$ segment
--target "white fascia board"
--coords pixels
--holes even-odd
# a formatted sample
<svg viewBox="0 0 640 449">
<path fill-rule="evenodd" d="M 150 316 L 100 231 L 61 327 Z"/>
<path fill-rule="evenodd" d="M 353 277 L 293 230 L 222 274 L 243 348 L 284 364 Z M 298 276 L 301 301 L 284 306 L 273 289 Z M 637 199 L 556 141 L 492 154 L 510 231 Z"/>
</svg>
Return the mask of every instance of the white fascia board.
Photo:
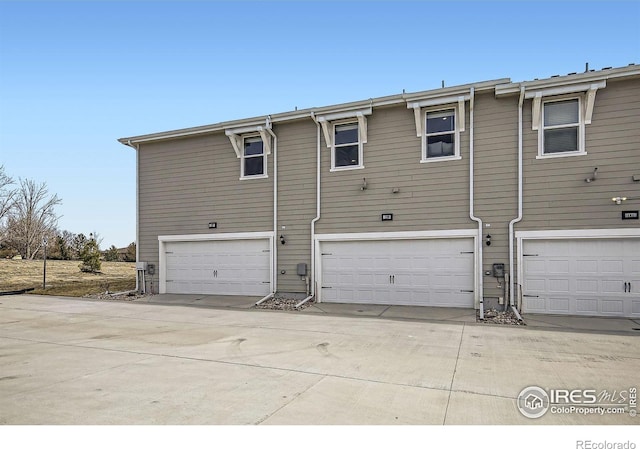
<svg viewBox="0 0 640 449">
<path fill-rule="evenodd" d="M 632 238 L 640 238 L 640 228 L 621 228 L 617 229 L 595 229 L 561 230 L 527 231 L 515 231 L 515 237 L 522 240 L 535 239 L 589 239 Z"/>
<path fill-rule="evenodd" d="M 459 101 L 468 101 L 470 98 L 470 94 L 468 90 L 466 92 L 459 95 L 454 95 L 437 97 L 425 99 L 417 101 L 407 101 L 407 108 L 411 109 L 417 107 L 423 108 L 424 107 L 438 106 L 442 105 L 459 103 Z"/>
<path fill-rule="evenodd" d="M 351 118 L 355 118 L 361 116 L 372 115 L 372 106 L 367 108 L 353 109 L 327 113 L 317 113 L 315 114 L 319 121 L 323 119 L 329 122 L 337 120 L 347 119 Z"/>
<path fill-rule="evenodd" d="M 262 239 L 268 239 L 273 238 L 275 232 L 271 231 L 265 232 L 252 232 L 230 233 L 206 234 L 167 235 L 158 235 L 158 241 L 163 242 L 203 241 L 226 240 L 239 240 Z"/>
<path fill-rule="evenodd" d="M 331 106 L 309 108 L 301 110 L 270 114 L 270 116 L 258 117 L 229 121 L 208 125 L 150 134 L 121 138 L 117 140 L 125 145 L 166 140 L 198 135 L 212 134 L 236 127 L 247 127 L 260 126 L 270 117 L 270 123 L 279 123 L 310 118 L 313 113 L 317 116 L 339 113 L 343 111 L 355 111 L 368 108 L 406 104 L 406 102 L 436 96 L 457 95 L 461 92 L 469 92 L 470 87 L 474 87 L 476 93 L 483 91 L 493 91 L 497 85 L 511 82 L 508 78 L 504 78 L 465 85 L 406 94 L 399 94 Z"/>
<path fill-rule="evenodd" d="M 540 94 L 544 97 L 586 92 L 590 90 L 595 90 L 606 87 L 606 80 L 602 80 L 596 83 L 588 83 L 572 84 L 560 86 L 544 88 L 526 88 L 525 99 L 530 99 Z"/>
<path fill-rule="evenodd" d="M 418 231 L 379 232 L 358 233 L 315 234 L 316 241 L 342 241 L 373 240 L 423 239 L 458 238 L 474 238 L 478 236 L 478 229 L 459 229 L 457 230 Z"/>
</svg>

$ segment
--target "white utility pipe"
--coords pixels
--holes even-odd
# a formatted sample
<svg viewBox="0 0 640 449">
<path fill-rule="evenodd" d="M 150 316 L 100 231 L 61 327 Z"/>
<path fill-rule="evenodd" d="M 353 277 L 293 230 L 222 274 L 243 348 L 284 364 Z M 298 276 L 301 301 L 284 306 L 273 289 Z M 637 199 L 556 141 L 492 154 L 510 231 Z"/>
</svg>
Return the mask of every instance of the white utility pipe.
<svg viewBox="0 0 640 449">
<path fill-rule="evenodd" d="M 277 268 L 278 264 L 277 253 L 277 238 L 278 234 L 277 225 L 277 216 L 278 198 L 277 194 L 278 190 L 277 179 L 278 181 L 277 162 L 277 137 L 271 128 L 270 116 L 269 118 L 268 116 L 265 128 L 268 133 L 273 137 L 273 169 L 274 173 L 273 175 L 274 179 L 273 208 L 273 227 L 274 231 L 273 244 L 273 254 L 272 256 L 273 260 L 272 264 L 273 268 L 272 281 L 272 291 L 274 294 L 277 290 Z"/>
<path fill-rule="evenodd" d="M 513 274 L 514 260 L 514 250 L 513 246 L 514 240 L 514 224 L 520 222 L 523 217 L 523 130 L 523 104 L 525 92 L 525 87 L 521 85 L 518 107 L 518 216 L 509 222 L 509 267 L 512 273 L 509 279 L 509 302 L 510 306 L 518 316 L 514 301 L 514 278 Z"/>
<path fill-rule="evenodd" d="M 320 203 L 321 197 L 321 170 L 320 166 L 321 160 L 321 146 L 320 142 L 321 134 L 321 125 L 315 117 L 315 115 L 312 111 L 311 116 L 312 120 L 316 123 L 317 129 L 317 155 L 316 194 L 316 217 L 311 222 L 311 268 L 310 272 L 312 277 L 310 296 L 302 302 L 295 306 L 297 307 L 310 298 L 316 295 L 316 281 L 317 279 L 315 269 L 316 269 L 315 258 L 315 224 L 320 219 L 321 211 Z"/>
<path fill-rule="evenodd" d="M 297 308 L 304 304 L 308 301 L 313 298 L 313 295 L 309 295 L 304 299 L 296 304 L 295 304 L 294 308 Z"/>
<path fill-rule="evenodd" d="M 256 306 L 259 305 L 264 302 L 274 297 L 275 295 L 275 293 L 270 293 L 270 294 L 264 297 L 255 303 Z"/>
<path fill-rule="evenodd" d="M 470 219 L 478 223 L 478 243 L 476 259 L 476 270 L 475 277 L 477 280 L 475 283 L 475 289 L 479 302 L 479 309 L 480 319 L 484 321 L 483 286 L 483 242 L 482 238 L 483 232 L 483 224 L 482 220 L 474 215 L 474 96 L 475 92 L 473 86 L 470 90 L 470 178 Z M 477 272 L 479 267 L 480 273 Z"/>
</svg>

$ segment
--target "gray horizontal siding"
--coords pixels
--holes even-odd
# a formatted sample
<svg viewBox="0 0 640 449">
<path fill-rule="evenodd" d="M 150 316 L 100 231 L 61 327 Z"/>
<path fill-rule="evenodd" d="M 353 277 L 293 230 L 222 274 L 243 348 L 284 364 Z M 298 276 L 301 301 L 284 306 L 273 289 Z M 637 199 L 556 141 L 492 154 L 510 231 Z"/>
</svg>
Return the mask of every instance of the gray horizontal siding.
<svg viewBox="0 0 640 449">
<path fill-rule="evenodd" d="M 640 209 L 640 200 L 629 200 L 623 205 L 617 205 L 610 200 L 614 196 L 640 197 L 640 184 L 632 182 L 632 176 L 640 173 L 640 83 L 636 80 L 619 82 L 609 81 L 607 87 L 597 92 L 591 124 L 585 127 L 587 155 L 581 156 L 547 159 L 537 159 L 537 131 L 531 131 L 531 102 L 525 103 L 525 128 L 524 145 L 526 161 L 524 176 L 525 189 L 524 220 L 517 226 L 519 230 L 606 228 L 620 228 L 639 227 L 637 222 L 621 220 L 621 211 L 626 208 Z M 584 179 L 591 176 L 595 167 L 598 167 L 597 180 L 587 184 Z"/>
<path fill-rule="evenodd" d="M 421 140 L 417 137 L 413 112 L 405 107 L 378 108 L 368 119 L 368 141 L 364 146 L 363 155 L 364 169 L 330 172 L 330 150 L 322 139 L 322 216 L 316 232 L 325 233 L 434 230 L 470 228 L 474 226 L 468 216 L 468 155 L 469 141 L 467 109 L 467 131 L 461 133 L 461 152 L 463 159 L 458 161 L 444 161 L 421 164 Z M 393 222 L 381 222 L 381 213 L 394 213 Z M 363 177 L 367 182 L 367 190 L 361 191 Z M 401 191 L 396 194 L 392 193 L 394 187 Z"/>
<path fill-rule="evenodd" d="M 221 134 L 141 145 L 139 152 L 139 235 L 140 259 L 158 265 L 158 235 L 167 235 L 271 231 L 272 227 L 273 194 L 272 177 L 272 159 L 268 157 L 268 179 L 240 180 L 240 164 L 227 137 Z M 218 229 L 210 230 L 207 224 L 212 221 L 218 222 Z M 157 291 L 157 272 L 154 287 Z"/>
<path fill-rule="evenodd" d="M 316 213 L 316 125 L 310 120 L 305 120 L 274 128 L 278 138 L 278 235 L 283 234 L 287 240 L 285 245 L 278 243 L 278 290 L 284 292 L 305 292 L 306 284 L 296 273 L 297 263 L 306 263 L 310 276 L 311 260 L 311 237 L 310 224 Z M 287 273 L 281 274 L 281 269 Z M 281 226 L 287 227 L 282 231 Z"/>
<path fill-rule="evenodd" d="M 508 222 L 517 216 L 517 190 L 518 116 L 517 99 L 495 99 L 492 94 L 477 95 L 475 100 L 474 155 L 474 181 L 475 214 L 484 222 L 483 237 L 491 235 L 491 246 L 486 246 L 483 241 L 483 257 L 482 272 L 490 271 L 493 263 L 504 263 L 506 272 L 511 273 L 508 256 Z M 484 276 L 484 297 L 499 297 L 505 294 L 497 279 L 489 276 Z"/>
</svg>

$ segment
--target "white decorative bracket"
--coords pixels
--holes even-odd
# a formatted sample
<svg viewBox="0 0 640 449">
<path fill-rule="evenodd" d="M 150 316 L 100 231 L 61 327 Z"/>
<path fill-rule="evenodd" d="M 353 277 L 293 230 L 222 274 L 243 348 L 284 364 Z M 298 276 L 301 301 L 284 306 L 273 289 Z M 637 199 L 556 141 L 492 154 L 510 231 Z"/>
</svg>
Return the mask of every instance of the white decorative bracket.
<svg viewBox="0 0 640 449">
<path fill-rule="evenodd" d="M 242 153 L 242 138 L 236 134 L 228 130 L 224 132 L 228 137 L 236 154 L 237 158 L 240 158 Z"/>
</svg>

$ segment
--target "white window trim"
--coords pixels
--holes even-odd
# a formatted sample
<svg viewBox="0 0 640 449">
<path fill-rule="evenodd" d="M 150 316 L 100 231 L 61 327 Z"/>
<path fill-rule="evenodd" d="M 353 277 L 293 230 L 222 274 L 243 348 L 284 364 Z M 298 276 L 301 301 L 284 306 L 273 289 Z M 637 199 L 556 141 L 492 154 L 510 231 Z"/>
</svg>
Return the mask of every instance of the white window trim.
<svg viewBox="0 0 640 449">
<path fill-rule="evenodd" d="M 540 96 L 536 96 L 537 102 L 534 98 L 533 107 L 538 112 L 531 115 L 534 120 L 534 125 L 538 132 L 538 154 L 536 159 L 547 159 L 580 156 L 587 154 L 585 143 L 585 114 L 584 107 L 585 103 L 583 95 L 577 95 L 573 94 L 553 97 L 543 100 Z M 578 121 L 578 147 L 577 151 L 572 151 L 544 154 L 544 133 L 545 129 L 544 122 L 544 104 L 569 100 L 575 100 L 578 99 L 578 110 L 579 114 Z M 560 129 L 569 126 L 559 126 L 556 128 Z M 551 127 L 547 129 L 554 129 L 557 127 Z"/>
<path fill-rule="evenodd" d="M 424 108 L 422 111 L 421 118 L 423 126 L 422 137 L 422 155 L 420 163 L 429 163 L 456 160 L 461 160 L 462 158 L 460 154 L 460 132 L 464 130 L 464 118 L 462 126 L 459 125 L 459 110 L 464 111 L 464 103 L 462 106 L 458 105 L 452 105 L 448 107 L 437 106 L 439 107 Z M 427 152 L 427 137 L 430 135 L 438 135 L 451 134 L 451 132 L 435 133 L 428 134 L 427 131 L 426 122 L 427 114 L 434 112 L 445 112 L 448 111 L 453 111 L 454 117 L 454 131 L 452 132 L 454 136 L 454 154 L 450 156 L 434 157 L 428 157 Z"/>
<path fill-rule="evenodd" d="M 343 171 L 347 170 L 362 169 L 364 168 L 363 157 L 363 145 L 364 143 L 362 137 L 363 132 L 361 131 L 362 127 L 359 120 L 355 121 L 351 119 L 336 121 L 331 123 L 332 136 L 331 141 L 331 167 L 330 172 Z M 335 135 L 335 130 L 336 126 L 345 125 L 348 124 L 354 124 L 358 126 L 358 165 L 338 166 L 335 165 L 335 159 L 336 146 L 333 138 Z M 348 146 L 355 145 L 352 143 L 350 144 L 339 145 L 341 146 Z"/>
<path fill-rule="evenodd" d="M 421 139 L 421 158 L 420 163 L 430 163 L 455 160 L 461 160 L 462 158 L 460 151 L 460 133 L 465 131 L 466 116 L 465 103 L 470 100 L 470 93 L 429 98 L 419 101 L 407 101 L 407 109 L 413 109 L 416 129 L 416 136 Z M 450 110 L 454 109 L 455 131 L 455 151 L 453 156 L 427 158 L 426 135 L 426 113 L 430 112 Z"/>
<path fill-rule="evenodd" d="M 241 169 L 241 173 L 240 180 L 246 180 L 261 179 L 268 178 L 267 167 L 267 154 L 265 142 L 264 137 L 260 134 L 252 133 L 250 134 L 246 134 L 241 137 L 241 150 L 242 148 L 240 159 Z M 248 158 L 263 157 L 263 174 L 255 175 L 245 175 L 244 171 L 245 169 L 245 159 L 247 158 L 244 154 L 244 143 L 246 139 L 253 138 L 257 138 L 255 137 L 261 138 L 263 145 L 263 151 L 262 155 L 253 155 Z"/>
<path fill-rule="evenodd" d="M 326 146 L 331 149 L 331 167 L 330 172 L 335 172 L 362 169 L 364 168 L 363 145 L 367 143 L 367 136 L 368 132 L 367 121 L 367 116 L 372 114 L 372 107 L 344 111 L 317 115 L 317 121 L 321 126 L 325 140 Z M 335 149 L 334 142 L 335 124 L 345 124 L 348 123 L 358 123 L 359 165 L 355 166 L 335 167 Z"/>
</svg>

